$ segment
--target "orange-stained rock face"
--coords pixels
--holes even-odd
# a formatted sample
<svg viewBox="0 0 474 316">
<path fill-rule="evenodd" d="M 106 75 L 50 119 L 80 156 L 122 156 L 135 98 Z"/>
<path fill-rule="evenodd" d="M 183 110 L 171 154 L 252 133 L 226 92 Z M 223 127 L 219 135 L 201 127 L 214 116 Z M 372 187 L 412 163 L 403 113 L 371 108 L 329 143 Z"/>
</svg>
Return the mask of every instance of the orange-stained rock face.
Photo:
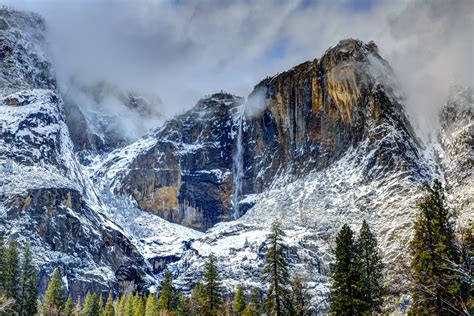
<svg viewBox="0 0 474 316">
<path fill-rule="evenodd" d="M 408 127 L 400 105 L 388 97 L 371 72 L 370 58 L 376 59 L 378 63 L 387 64 L 378 54 L 376 45 L 355 40 L 345 40 L 327 51 L 321 59 L 303 63 L 286 72 L 260 82 L 249 98 L 265 104 L 246 103 L 245 107 L 258 105 L 259 111 L 245 111 L 242 131 L 243 161 L 242 195 L 261 192 L 275 181 L 280 175 L 297 176 L 325 168 L 363 140 L 371 137 L 382 138 L 387 133 L 386 122 L 406 131 Z M 135 159 L 131 171 L 124 181 L 120 190 L 131 193 L 141 208 L 159 215 L 171 221 L 201 230 L 205 230 L 218 222 L 232 219 L 233 209 L 232 198 L 234 182 L 233 168 L 242 100 L 231 95 L 221 93 L 200 101 L 195 108 L 171 121 L 156 136 L 158 143 L 150 152 Z M 396 163 L 383 149 L 378 149 L 375 158 L 388 168 L 405 168 Z M 241 214 L 253 205 L 241 204 Z M 381 125 L 380 129 L 374 134 L 374 127 Z M 259 100 L 255 96 L 260 95 L 264 96 Z"/>
</svg>

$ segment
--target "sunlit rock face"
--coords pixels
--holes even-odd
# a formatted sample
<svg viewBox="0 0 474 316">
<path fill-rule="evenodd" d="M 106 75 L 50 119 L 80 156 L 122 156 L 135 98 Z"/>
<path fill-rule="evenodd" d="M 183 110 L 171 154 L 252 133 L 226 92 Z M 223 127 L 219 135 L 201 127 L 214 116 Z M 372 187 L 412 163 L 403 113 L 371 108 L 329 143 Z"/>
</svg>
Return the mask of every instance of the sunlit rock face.
<svg viewBox="0 0 474 316">
<path fill-rule="evenodd" d="M 158 215 L 170 221 L 201 230 L 205 230 L 218 222 L 232 220 L 238 202 L 240 216 L 254 204 L 244 198 L 248 195 L 261 192 L 275 185 L 277 179 L 285 178 L 289 181 L 309 172 L 321 170 L 341 158 L 349 149 L 357 147 L 360 142 L 369 139 L 367 153 L 372 152 L 371 161 L 364 170 L 367 181 L 382 177 L 388 172 L 396 170 L 408 170 L 415 175 L 425 172 L 415 163 L 419 156 L 415 141 L 404 113 L 394 83 L 386 81 L 393 75 L 389 65 L 379 56 L 375 44 L 349 39 L 326 51 L 321 59 L 301 64 L 288 71 L 264 80 L 258 84 L 246 103 L 240 98 L 225 94 L 217 94 L 202 100 L 190 111 L 168 122 L 160 129 L 152 133 L 157 142 L 150 150 L 135 157 L 126 175 L 115 187 L 116 193 L 132 195 L 141 209 Z M 233 173 L 239 140 L 244 151 L 236 158 L 242 160 L 242 174 Z M 242 183 L 242 190 L 234 190 L 237 183 Z M 399 132 L 393 135 L 394 128 Z"/>
<path fill-rule="evenodd" d="M 367 138 L 378 139 L 384 138 L 392 128 L 400 129 L 406 137 L 411 137 L 410 128 L 398 99 L 391 94 L 394 87 L 384 85 L 384 77 L 392 75 L 390 67 L 378 54 L 377 48 L 374 43 L 365 44 L 360 41 L 350 39 L 342 41 L 336 46 L 327 50 L 321 59 L 301 64 L 290 70 L 274 77 L 263 80 L 256 88 L 254 92 L 265 91 L 266 110 L 255 116 L 247 118 L 248 130 L 246 137 L 247 143 L 256 145 L 245 147 L 251 150 L 246 155 L 246 178 L 245 193 L 260 192 L 272 183 L 276 175 L 282 174 L 301 175 L 313 170 L 321 170 L 338 159 L 352 147 L 356 147 L 358 143 Z M 402 164 L 411 164 L 407 156 L 404 161 L 394 162 L 391 158 L 394 154 L 404 155 L 405 147 L 414 144 L 403 144 L 398 153 L 387 152 L 387 148 L 379 148 L 375 160 L 385 160 L 384 165 L 388 168 L 404 168 Z M 367 170 L 373 177 L 377 174 Z"/>
<path fill-rule="evenodd" d="M 129 166 L 127 174 L 116 187 L 116 191 L 123 194 L 131 194 L 137 202 L 140 209 L 154 213 L 170 221 L 201 230 L 205 230 L 218 222 L 231 219 L 232 174 L 234 139 L 233 131 L 238 107 L 243 103 L 243 99 L 224 93 L 219 93 L 202 100 L 190 111 L 168 122 L 152 134 L 157 143 L 147 151 L 137 156 Z"/>
</svg>

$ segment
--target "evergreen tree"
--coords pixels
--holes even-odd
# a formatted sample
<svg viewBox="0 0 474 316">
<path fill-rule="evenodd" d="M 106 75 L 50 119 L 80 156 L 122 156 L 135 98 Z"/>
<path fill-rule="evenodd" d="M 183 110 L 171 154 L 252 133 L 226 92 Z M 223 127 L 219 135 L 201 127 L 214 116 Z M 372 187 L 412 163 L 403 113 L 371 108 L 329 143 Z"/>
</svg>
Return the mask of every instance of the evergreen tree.
<svg viewBox="0 0 474 316">
<path fill-rule="evenodd" d="M 253 311 L 251 304 L 247 305 L 243 312 L 242 311 L 242 316 L 252 316 L 257 314 Z"/>
<path fill-rule="evenodd" d="M 297 276 L 293 279 L 292 286 L 292 291 L 291 310 L 291 314 L 297 316 L 304 316 L 312 314 L 310 303 L 311 298 L 308 292 L 305 287 L 305 285 L 301 277 Z"/>
<path fill-rule="evenodd" d="M 133 315 L 134 309 L 133 311 L 134 300 L 134 296 L 131 294 L 129 294 L 126 298 L 124 308 L 124 316 L 135 316 Z"/>
<path fill-rule="evenodd" d="M 93 307 L 93 297 L 91 293 L 89 292 L 87 292 L 82 309 L 82 315 L 85 316 L 91 316 L 92 311 Z"/>
<path fill-rule="evenodd" d="M 210 314 L 215 314 L 221 303 L 222 294 L 222 290 L 217 268 L 215 256 L 211 253 L 207 261 L 204 266 L 205 271 L 204 272 L 203 280 L 204 288 L 205 300 L 208 310 Z"/>
<path fill-rule="evenodd" d="M 115 316 L 115 311 L 113 301 L 112 291 L 109 291 L 108 296 L 106 303 L 104 312 L 104 316 Z"/>
<path fill-rule="evenodd" d="M 56 268 L 53 273 L 46 292 L 44 298 L 44 305 L 43 307 L 45 315 L 52 316 L 59 315 L 62 310 L 64 305 L 64 301 L 63 290 L 60 277 L 59 270 Z"/>
<path fill-rule="evenodd" d="M 176 302 L 177 298 L 176 296 L 176 292 L 172 284 L 172 273 L 167 270 L 164 275 L 164 278 L 161 284 L 158 301 L 158 306 L 160 310 L 173 311 L 176 307 Z"/>
<path fill-rule="evenodd" d="M 5 289 L 5 284 L 6 280 L 5 278 L 6 274 L 5 267 L 5 248 L 3 236 L 0 233 L 0 295 L 4 293 Z"/>
<path fill-rule="evenodd" d="M 97 296 L 96 303 L 97 308 L 98 306 L 98 315 L 102 316 L 104 313 L 103 299 L 102 292 L 101 294 Z"/>
<path fill-rule="evenodd" d="M 237 289 L 236 293 L 234 297 L 233 308 L 235 312 L 239 315 L 241 315 L 245 309 L 246 307 L 246 299 L 241 286 L 238 286 Z"/>
<path fill-rule="evenodd" d="M 142 296 L 139 296 L 138 293 L 137 293 L 134 299 L 134 316 L 143 316 L 145 313 L 145 302 Z"/>
<path fill-rule="evenodd" d="M 426 182 L 423 186 L 425 194 L 419 201 L 417 205 L 419 212 L 417 219 L 414 225 L 414 236 L 409 245 L 412 254 L 411 269 L 411 292 L 413 301 L 412 312 L 416 314 L 453 315 L 468 315 L 468 311 L 461 297 L 461 278 L 465 273 L 461 266 L 460 251 L 456 244 L 449 211 L 444 204 L 444 193 L 440 182 L 435 180 L 431 188 Z"/>
<path fill-rule="evenodd" d="M 183 294 L 179 292 L 178 292 L 177 296 L 177 300 L 176 315 L 179 316 L 186 316 L 190 314 L 190 312 L 189 307 L 188 309 L 189 303 L 187 297 Z"/>
<path fill-rule="evenodd" d="M 150 293 L 147 298 L 146 302 L 145 311 L 145 316 L 153 316 L 158 315 L 158 309 L 155 293 Z"/>
<path fill-rule="evenodd" d="M 357 253 L 360 259 L 360 271 L 363 283 L 362 293 L 363 291 L 363 299 L 367 304 L 367 310 L 373 313 L 376 312 L 380 312 L 383 302 L 382 297 L 384 293 L 383 284 L 383 266 L 379 252 L 376 237 L 372 233 L 367 222 L 364 220 L 362 224 L 357 242 Z"/>
<path fill-rule="evenodd" d="M 466 303 L 469 315 L 474 315 L 474 287 L 473 285 L 474 273 L 474 224 L 472 221 L 467 229 L 462 229 L 461 234 L 461 243 L 462 263 L 465 273 L 461 281 L 461 296 Z"/>
<path fill-rule="evenodd" d="M 283 314 L 284 310 L 289 305 L 288 301 L 289 293 L 287 288 L 289 284 L 289 279 L 288 266 L 285 254 L 286 246 L 283 242 L 283 237 L 286 236 L 279 223 L 278 222 L 274 222 L 271 227 L 271 231 L 267 239 L 268 248 L 265 259 L 265 263 L 263 271 L 263 280 L 271 285 L 270 286 L 267 293 L 269 306 L 273 313 L 278 316 Z"/>
<path fill-rule="evenodd" d="M 15 240 L 11 240 L 8 247 L 5 255 L 4 270 L 4 275 L 5 285 L 4 283 L 5 291 L 5 296 L 14 300 L 15 302 L 13 309 L 17 312 L 21 311 L 20 310 L 21 297 L 20 268 L 19 255 L 17 242 Z"/>
<path fill-rule="evenodd" d="M 127 295 L 122 294 L 116 305 L 116 316 L 124 316 L 125 312 L 126 296 Z"/>
<path fill-rule="evenodd" d="M 36 314 L 37 310 L 38 286 L 38 274 L 36 268 L 33 263 L 32 260 L 31 252 L 29 243 L 27 243 L 24 250 L 22 265 L 21 283 L 20 304 L 20 315 L 32 315 Z"/>
<path fill-rule="evenodd" d="M 204 286 L 202 283 L 198 283 L 193 289 L 192 291 L 189 299 L 187 308 L 190 314 L 195 315 L 203 316 L 209 314 L 209 309 L 207 303 L 207 295 L 206 295 Z"/>
<path fill-rule="evenodd" d="M 349 226 L 345 224 L 342 227 L 336 238 L 335 262 L 333 268 L 332 274 L 333 282 L 330 297 L 330 312 L 340 315 L 358 315 L 367 310 L 367 305 L 363 300 L 363 295 L 362 291 L 363 285 L 361 280 L 360 263 L 358 259 L 357 250 L 353 236 L 353 233 Z"/>
<path fill-rule="evenodd" d="M 244 310 L 242 313 L 243 316 L 248 316 L 265 314 L 262 311 L 262 300 L 261 295 L 259 289 L 255 288 L 252 291 L 249 301 Z"/>
<path fill-rule="evenodd" d="M 67 316 L 72 316 L 74 314 L 75 308 L 73 303 L 72 298 L 73 297 L 69 296 L 65 304 L 64 309 L 64 315 Z"/>
</svg>

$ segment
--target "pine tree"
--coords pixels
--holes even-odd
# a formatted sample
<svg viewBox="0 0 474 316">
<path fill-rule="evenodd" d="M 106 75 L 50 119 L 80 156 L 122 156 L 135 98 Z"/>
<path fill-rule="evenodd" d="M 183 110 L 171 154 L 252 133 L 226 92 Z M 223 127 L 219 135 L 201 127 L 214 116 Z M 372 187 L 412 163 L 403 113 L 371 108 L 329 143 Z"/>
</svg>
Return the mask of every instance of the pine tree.
<svg viewBox="0 0 474 316">
<path fill-rule="evenodd" d="M 158 315 L 158 309 L 155 293 L 150 293 L 147 298 L 145 310 L 145 316 L 153 316 Z"/>
<path fill-rule="evenodd" d="M 137 293 L 134 299 L 134 316 L 143 316 L 145 313 L 145 303 L 143 297 L 138 295 L 138 293 Z"/>
<path fill-rule="evenodd" d="M 359 257 L 360 267 L 360 271 L 363 283 L 362 293 L 363 291 L 363 299 L 367 304 L 367 311 L 372 313 L 376 312 L 380 312 L 383 302 L 382 297 L 384 293 L 383 282 L 383 266 L 379 252 L 376 237 L 372 233 L 367 222 L 364 220 L 362 224 L 357 242 L 357 253 Z"/>
<path fill-rule="evenodd" d="M 235 312 L 239 315 L 241 315 L 245 309 L 246 307 L 246 299 L 241 286 L 238 286 L 237 289 L 236 293 L 234 297 L 233 308 Z"/>
<path fill-rule="evenodd" d="M 15 302 L 13 309 L 17 312 L 19 312 L 21 299 L 20 267 L 18 247 L 16 240 L 11 240 L 7 249 L 5 256 L 4 271 L 3 270 L 4 275 L 5 285 L 4 283 L 6 297 L 13 299 Z"/>
<path fill-rule="evenodd" d="M 63 290 L 60 277 L 59 270 L 56 268 L 53 273 L 46 292 L 44 298 L 44 305 L 43 307 L 45 315 L 52 316 L 59 315 L 62 310 L 64 305 L 64 301 Z"/>
<path fill-rule="evenodd" d="M 164 275 L 164 278 L 161 284 L 158 301 L 158 306 L 160 310 L 171 311 L 175 310 L 177 297 L 176 296 L 176 292 L 172 284 L 172 273 L 167 270 Z"/>
<path fill-rule="evenodd" d="M 176 315 L 179 316 L 185 316 L 190 315 L 189 304 L 188 299 L 185 295 L 180 292 L 178 292 L 177 296 L 177 300 Z"/>
<path fill-rule="evenodd" d="M 134 302 L 134 296 L 131 294 L 129 294 L 126 298 L 124 308 L 124 316 L 133 316 L 134 312 L 133 308 Z"/>
<path fill-rule="evenodd" d="M 5 249 L 3 236 L 0 233 L 0 295 L 2 295 L 4 293 L 5 289 L 5 281 L 6 283 L 5 275 L 6 277 L 5 270 Z"/>
<path fill-rule="evenodd" d="M 126 296 L 127 295 L 122 294 L 119 299 L 116 305 L 116 316 L 124 316 L 125 312 Z"/>
<path fill-rule="evenodd" d="M 267 238 L 268 248 L 265 259 L 265 263 L 263 271 L 263 280 L 271 285 L 267 293 L 268 297 L 268 303 L 271 310 L 278 316 L 283 314 L 285 308 L 289 305 L 288 301 L 289 293 L 287 288 L 289 284 L 289 279 L 288 266 L 285 254 L 286 246 L 283 242 L 283 237 L 286 236 L 279 223 L 278 222 L 274 222 L 271 227 L 271 232 Z"/>
<path fill-rule="evenodd" d="M 461 230 L 461 245 L 462 263 L 465 273 L 461 281 L 461 289 L 460 289 L 462 300 L 466 303 L 469 315 L 474 315 L 474 288 L 473 284 L 474 278 L 474 224 L 472 221 L 467 228 Z"/>
<path fill-rule="evenodd" d="M 209 314 L 215 314 L 221 303 L 222 294 L 222 290 L 217 268 L 215 256 L 211 253 L 207 261 L 204 266 L 205 271 L 204 272 L 203 281 L 204 287 L 205 301 L 208 307 Z"/>
<path fill-rule="evenodd" d="M 263 313 L 261 313 L 262 307 L 262 299 L 261 294 L 258 288 L 254 288 L 250 297 L 249 303 L 247 306 L 246 310 L 249 309 L 251 310 L 254 315 L 259 315 Z"/>
<path fill-rule="evenodd" d="M 103 298 L 102 293 L 101 294 L 97 296 L 96 301 L 96 305 L 98 309 L 98 315 L 101 316 L 104 314 Z"/>
<path fill-rule="evenodd" d="M 29 243 L 27 243 L 24 250 L 22 265 L 21 283 L 20 306 L 20 315 L 32 315 L 36 314 L 37 310 L 38 286 L 38 274 L 36 268 L 33 263 L 32 260 L 31 252 Z"/>
<path fill-rule="evenodd" d="M 91 316 L 92 311 L 93 307 L 93 297 L 91 293 L 89 292 L 87 292 L 82 310 L 82 315 L 85 316 Z"/>
<path fill-rule="evenodd" d="M 412 254 L 411 269 L 411 292 L 413 301 L 412 312 L 416 314 L 453 315 L 468 315 L 468 309 L 460 298 L 461 280 L 464 273 L 460 263 L 460 250 L 456 244 L 449 211 L 444 204 L 444 193 L 440 182 L 435 180 L 432 187 L 425 183 L 423 187 L 426 193 L 419 201 L 417 205 L 419 213 L 414 225 L 414 236 L 409 245 Z"/>
<path fill-rule="evenodd" d="M 73 297 L 69 296 L 65 304 L 64 309 L 64 315 L 67 316 L 72 316 L 74 313 L 75 308 L 73 303 L 72 298 Z"/>
<path fill-rule="evenodd" d="M 190 314 L 195 315 L 208 315 L 209 313 L 209 309 L 207 303 L 207 295 L 206 295 L 204 286 L 202 283 L 198 283 L 193 289 L 192 291 L 189 299 L 187 308 Z"/>
<path fill-rule="evenodd" d="M 310 303 L 311 298 L 301 277 L 297 276 L 293 279 L 292 286 L 291 314 L 297 316 L 304 316 L 312 314 Z"/>
<path fill-rule="evenodd" d="M 104 316 L 115 316 L 115 311 L 113 301 L 112 291 L 109 291 L 108 296 L 106 303 L 104 312 Z"/>
<path fill-rule="evenodd" d="M 340 315 L 358 315 L 367 309 L 367 305 L 363 300 L 363 295 L 362 290 L 363 286 L 361 278 L 360 263 L 358 259 L 357 250 L 353 236 L 353 233 L 349 226 L 345 224 L 342 227 L 336 238 L 335 262 L 333 268 L 332 274 L 333 282 L 330 297 L 330 312 Z"/>
</svg>

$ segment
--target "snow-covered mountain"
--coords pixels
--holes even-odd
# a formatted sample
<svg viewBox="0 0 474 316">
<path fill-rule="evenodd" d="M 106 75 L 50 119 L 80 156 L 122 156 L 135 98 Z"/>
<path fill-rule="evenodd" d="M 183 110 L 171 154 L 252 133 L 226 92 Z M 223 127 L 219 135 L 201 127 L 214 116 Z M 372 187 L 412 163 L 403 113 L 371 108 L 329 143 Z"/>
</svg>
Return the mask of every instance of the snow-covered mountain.
<svg viewBox="0 0 474 316">
<path fill-rule="evenodd" d="M 31 242 L 41 271 L 43 289 L 53 268 L 59 266 L 74 297 L 92 289 L 101 290 L 131 287 L 154 288 L 166 267 L 172 270 L 181 289 L 187 291 L 199 280 L 205 258 L 212 252 L 217 256 L 224 285 L 232 292 L 237 284 L 257 287 L 266 247 L 265 238 L 272 221 L 279 220 L 286 231 L 291 270 L 304 276 L 311 288 L 315 303 L 324 308 L 330 283 L 329 275 L 334 237 L 342 224 L 348 223 L 356 230 L 365 218 L 376 232 L 383 251 L 390 288 L 397 292 L 397 264 L 406 259 L 406 249 L 416 212 L 414 205 L 420 183 L 438 178 L 445 180 L 452 206 L 457 212 L 460 225 L 466 225 L 472 218 L 474 135 L 473 92 L 468 89 L 455 89 L 441 116 L 439 140 L 423 145 L 417 138 L 404 112 L 404 102 L 389 65 L 379 54 L 376 44 L 347 39 L 327 50 L 323 56 L 261 81 L 247 99 L 221 92 L 200 100 L 191 110 L 168 121 L 127 146 L 110 135 L 103 125 L 78 114 L 81 109 L 80 99 L 63 101 L 63 94 L 58 90 L 53 68 L 45 53 L 44 22 L 37 15 L 2 9 L 0 13 L 0 93 L 0 233 L 7 237 Z M 139 112 L 148 106 L 138 96 L 128 97 Z"/>
</svg>

